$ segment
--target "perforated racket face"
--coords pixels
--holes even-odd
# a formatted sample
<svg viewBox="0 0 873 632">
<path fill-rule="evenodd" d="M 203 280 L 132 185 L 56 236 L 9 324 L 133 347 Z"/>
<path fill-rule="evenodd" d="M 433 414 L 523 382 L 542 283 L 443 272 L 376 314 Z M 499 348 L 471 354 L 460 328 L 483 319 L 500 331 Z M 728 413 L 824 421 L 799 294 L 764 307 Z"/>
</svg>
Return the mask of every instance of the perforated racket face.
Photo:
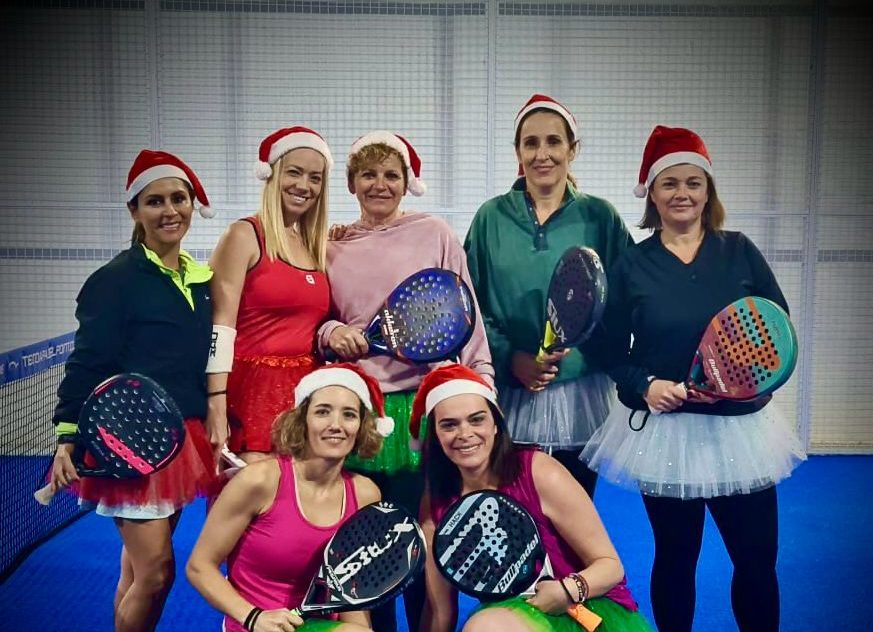
<svg viewBox="0 0 873 632">
<path fill-rule="evenodd" d="M 475 320 L 475 315 L 470 290 L 459 276 L 451 271 L 438 268 L 428 268 L 415 273 L 403 281 L 388 297 L 381 312 L 381 337 L 386 349 L 395 355 L 416 362 L 432 362 L 456 356 L 471 336 Z"/>
<path fill-rule="evenodd" d="M 554 342 L 545 341 L 544 349 L 549 352 L 578 345 L 586 338 L 601 317 L 606 304 L 607 290 L 607 282 L 606 275 L 599 257 L 595 251 L 589 248 L 572 247 L 564 253 L 556 266 L 551 278 L 547 298 L 547 317 L 555 337 Z"/>
<path fill-rule="evenodd" d="M 326 547 L 322 566 L 313 580 L 301 607 L 301 611 L 326 613 L 371 608 L 392 598 L 402 591 L 414 577 L 422 571 L 425 557 L 425 540 L 418 524 L 408 512 L 387 502 L 381 502 L 363 507 L 340 527 Z"/>
<path fill-rule="evenodd" d="M 770 394 L 786 382 L 795 368 L 797 357 L 797 341 L 794 329 L 786 313 L 774 302 L 758 297 L 747 297 L 733 303 L 718 313 L 709 324 L 700 343 L 691 376 L 692 388 L 713 394 L 720 398 L 735 400 L 748 400 Z"/>
<path fill-rule="evenodd" d="M 167 465 L 181 448 L 185 435 L 182 415 L 175 403 L 160 385 L 144 375 L 129 373 L 113 376 L 96 387 L 84 404 L 79 417 L 78 431 L 87 452 L 91 454 L 97 464 L 96 468 L 78 467 L 81 473 L 90 473 L 124 479 L 147 475 Z"/>
<path fill-rule="evenodd" d="M 482 491 L 465 495 L 449 508 L 437 526 L 434 541 L 434 557 L 437 568 L 458 590 L 482 600 L 492 600 L 521 594 L 535 579 L 544 559 L 542 544 L 533 519 L 523 507 L 506 495 L 491 491 Z"/>
</svg>

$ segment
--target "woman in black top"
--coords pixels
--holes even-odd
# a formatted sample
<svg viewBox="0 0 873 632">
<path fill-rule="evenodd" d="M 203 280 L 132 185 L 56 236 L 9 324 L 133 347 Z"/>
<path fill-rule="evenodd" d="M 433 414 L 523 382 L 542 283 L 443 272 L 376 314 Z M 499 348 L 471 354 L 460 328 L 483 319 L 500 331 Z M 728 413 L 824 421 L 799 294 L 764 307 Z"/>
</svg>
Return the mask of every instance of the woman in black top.
<svg viewBox="0 0 873 632">
<path fill-rule="evenodd" d="M 194 172 L 183 162 L 169 153 L 143 150 L 130 170 L 127 189 L 128 208 L 135 224 L 131 246 L 88 277 L 78 296 L 76 345 L 66 365 L 54 418 L 59 442 L 50 478 L 54 488 L 73 486 L 83 506 L 95 508 L 98 514 L 113 517 L 123 541 L 120 576 L 114 600 L 116 631 L 151 630 L 156 626 L 175 574 L 171 536 L 183 506 L 209 490 L 215 477 L 215 464 L 202 422 L 206 412 L 205 368 L 212 332 L 212 308 L 208 291 L 211 269 L 195 261 L 179 246 L 190 225 L 195 200 L 201 203 L 201 215 L 210 216 L 206 195 Z M 186 437 L 181 451 L 167 467 L 152 475 L 130 480 L 79 478 L 71 460 L 79 411 L 93 388 L 108 377 L 121 372 L 137 372 L 153 378 L 169 392 L 185 416 Z"/>
<path fill-rule="evenodd" d="M 712 316 L 736 299 L 753 295 L 770 299 L 787 310 L 786 301 L 773 274 L 759 250 L 741 233 L 721 230 L 726 215 L 716 193 L 711 163 L 704 142 L 691 130 L 657 126 L 647 142 L 636 195 L 648 197 L 641 227 L 655 230 L 653 235 L 625 253 L 609 273 L 609 299 L 605 319 L 607 360 L 621 402 L 586 447 L 581 457 L 605 479 L 640 489 L 654 534 L 655 556 L 651 579 L 651 597 L 656 622 L 661 632 L 690 632 L 694 613 L 696 564 L 700 551 L 705 510 L 708 506 L 733 561 L 732 606 L 740 630 L 779 630 L 779 597 L 776 573 L 777 531 L 776 483 L 787 476 L 805 455 L 794 430 L 765 398 L 750 402 L 717 401 L 687 390 L 682 386 L 701 336 Z"/>
</svg>

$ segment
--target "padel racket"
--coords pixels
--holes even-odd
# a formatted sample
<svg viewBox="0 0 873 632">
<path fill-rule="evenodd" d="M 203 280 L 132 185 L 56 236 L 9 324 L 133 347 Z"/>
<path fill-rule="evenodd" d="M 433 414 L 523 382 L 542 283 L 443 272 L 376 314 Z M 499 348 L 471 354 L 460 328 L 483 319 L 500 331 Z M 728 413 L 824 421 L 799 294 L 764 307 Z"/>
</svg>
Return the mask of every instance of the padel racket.
<svg viewBox="0 0 873 632">
<path fill-rule="evenodd" d="M 79 416 L 75 449 L 72 456 L 73 463 L 79 476 L 88 476 L 127 479 L 148 475 L 168 465 L 181 449 L 185 436 L 183 417 L 177 405 L 161 386 L 146 376 L 134 373 L 126 373 L 111 377 L 97 386 L 85 401 Z M 54 494 L 49 484 L 33 494 L 37 501 L 44 505 L 49 504 Z M 93 464 L 86 463 L 86 456 Z"/>
<path fill-rule="evenodd" d="M 378 502 L 361 508 L 337 530 L 325 548 L 322 563 L 311 583 L 297 614 L 325 614 L 373 608 L 395 597 L 423 570 L 427 546 L 418 523 L 407 511 L 388 502 Z"/>
<path fill-rule="evenodd" d="M 713 317 L 703 334 L 684 385 L 686 389 L 720 399 L 743 401 L 755 399 L 771 394 L 788 380 L 796 365 L 798 353 L 797 337 L 793 325 L 784 310 L 772 301 L 759 297 L 746 297 L 730 304 Z"/>
<path fill-rule="evenodd" d="M 534 595 L 536 583 L 545 579 L 552 579 L 552 570 L 534 520 L 528 511 L 514 499 L 499 492 L 485 490 L 464 495 L 448 509 L 436 527 L 433 548 L 434 561 L 439 572 L 460 591 L 483 601 L 493 601 L 521 595 Z M 567 613 L 588 629 L 593 629 L 601 622 L 599 617 L 578 603 L 568 609 Z"/>
<path fill-rule="evenodd" d="M 428 363 L 442 360 L 456 356 L 472 335 L 475 322 L 475 310 L 471 292 L 464 281 L 454 271 L 438 268 L 427 268 L 414 273 L 405 279 L 390 293 L 364 333 L 371 354 L 389 355 L 416 363 Z M 337 356 L 331 349 L 323 355 L 330 361 L 336 360 Z"/>
<path fill-rule="evenodd" d="M 587 339 L 602 316 L 606 304 L 607 294 L 607 278 L 598 254 L 591 248 L 574 246 L 565 251 L 559 260 L 552 274 L 546 299 L 546 321 L 544 335 L 537 358 L 541 360 L 548 353 L 576 346 Z"/>
</svg>

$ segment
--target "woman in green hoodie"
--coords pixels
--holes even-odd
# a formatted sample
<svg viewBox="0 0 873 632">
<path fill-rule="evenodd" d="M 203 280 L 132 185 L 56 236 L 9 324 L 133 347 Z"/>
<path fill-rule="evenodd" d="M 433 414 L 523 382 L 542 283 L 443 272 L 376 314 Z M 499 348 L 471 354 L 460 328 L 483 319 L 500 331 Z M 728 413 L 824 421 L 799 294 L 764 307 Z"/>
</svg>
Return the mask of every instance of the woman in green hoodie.
<svg viewBox="0 0 873 632">
<path fill-rule="evenodd" d="M 613 399 L 613 383 L 577 348 L 536 358 L 543 330 L 547 288 L 553 269 L 564 251 L 571 246 L 588 246 L 596 251 L 607 269 L 633 241 L 619 215 L 607 201 L 580 192 L 569 169 L 578 152 L 577 122 L 570 111 L 551 97 L 535 94 L 516 116 L 514 142 L 520 175 L 509 191 L 482 204 L 471 225 L 465 243 L 469 269 L 479 303 L 492 356 L 500 402 L 514 442 L 539 444 L 566 466 L 592 497 L 597 476 L 577 459 L 581 449 L 607 416 Z"/>
</svg>

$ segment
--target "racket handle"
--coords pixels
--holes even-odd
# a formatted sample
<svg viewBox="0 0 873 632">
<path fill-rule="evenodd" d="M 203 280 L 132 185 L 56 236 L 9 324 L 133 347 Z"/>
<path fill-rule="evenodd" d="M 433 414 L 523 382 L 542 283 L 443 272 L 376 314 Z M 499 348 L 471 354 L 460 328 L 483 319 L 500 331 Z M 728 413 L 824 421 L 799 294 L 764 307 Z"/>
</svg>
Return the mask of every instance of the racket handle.
<svg viewBox="0 0 873 632">
<path fill-rule="evenodd" d="M 326 348 L 321 354 L 323 359 L 327 362 L 331 362 L 331 363 L 339 361 L 340 359 L 337 353 L 330 348 Z"/>
<path fill-rule="evenodd" d="M 223 460 L 230 465 L 239 468 L 246 467 L 246 462 L 237 455 L 231 451 L 229 449 L 226 445 L 222 446 L 220 455 Z"/>
<path fill-rule="evenodd" d="M 51 502 L 57 490 L 53 490 L 51 484 L 48 484 L 36 491 L 33 495 L 37 502 L 44 506 L 48 506 Z"/>
</svg>

